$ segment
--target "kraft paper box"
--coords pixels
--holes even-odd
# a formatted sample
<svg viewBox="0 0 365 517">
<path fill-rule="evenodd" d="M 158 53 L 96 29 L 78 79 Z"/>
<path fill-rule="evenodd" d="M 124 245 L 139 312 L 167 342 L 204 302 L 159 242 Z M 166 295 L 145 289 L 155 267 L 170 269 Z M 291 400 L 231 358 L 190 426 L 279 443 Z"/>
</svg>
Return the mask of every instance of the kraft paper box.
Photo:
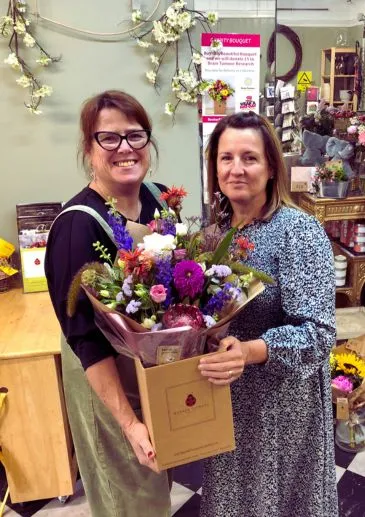
<svg viewBox="0 0 365 517">
<path fill-rule="evenodd" d="M 148 368 L 144 368 L 140 360 L 136 357 L 135 362 L 144 421 L 149 431 L 151 441 L 155 449 L 158 467 L 162 470 L 233 450 L 235 446 L 230 390 L 229 386 L 216 386 L 201 376 L 198 366 L 201 356 L 196 356 L 191 358 Z"/>
</svg>

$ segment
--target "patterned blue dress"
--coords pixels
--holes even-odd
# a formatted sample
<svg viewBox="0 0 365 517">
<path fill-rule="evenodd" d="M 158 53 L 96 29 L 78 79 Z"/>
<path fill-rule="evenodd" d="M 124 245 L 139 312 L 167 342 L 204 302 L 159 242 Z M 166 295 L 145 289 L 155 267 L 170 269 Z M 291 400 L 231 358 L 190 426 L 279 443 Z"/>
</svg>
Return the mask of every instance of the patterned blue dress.
<svg viewBox="0 0 365 517">
<path fill-rule="evenodd" d="M 338 517 L 335 469 L 329 362 L 329 354 L 335 340 L 335 286 L 332 249 L 324 231 L 316 219 L 295 209 L 283 207 L 277 211 L 269 221 L 255 221 L 239 232 L 256 246 L 247 259 L 247 264 L 264 271 L 276 279 L 276 285 L 266 287 L 265 291 L 249 304 L 231 325 L 229 333 L 242 340 L 263 338 L 268 347 L 269 360 L 264 364 L 247 366 L 242 376 L 231 385 L 236 443 L 236 451 L 204 460 L 203 490 L 200 517 Z"/>
</svg>

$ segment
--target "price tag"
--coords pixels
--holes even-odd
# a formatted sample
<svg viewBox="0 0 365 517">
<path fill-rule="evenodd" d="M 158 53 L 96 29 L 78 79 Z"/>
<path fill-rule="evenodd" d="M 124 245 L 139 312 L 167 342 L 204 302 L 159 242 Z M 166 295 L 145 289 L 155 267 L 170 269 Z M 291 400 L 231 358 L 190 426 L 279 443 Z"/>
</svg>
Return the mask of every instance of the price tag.
<svg viewBox="0 0 365 517">
<path fill-rule="evenodd" d="M 336 404 L 337 404 L 336 418 L 339 420 L 348 420 L 349 418 L 349 410 L 348 399 L 346 398 L 337 398 Z"/>
</svg>

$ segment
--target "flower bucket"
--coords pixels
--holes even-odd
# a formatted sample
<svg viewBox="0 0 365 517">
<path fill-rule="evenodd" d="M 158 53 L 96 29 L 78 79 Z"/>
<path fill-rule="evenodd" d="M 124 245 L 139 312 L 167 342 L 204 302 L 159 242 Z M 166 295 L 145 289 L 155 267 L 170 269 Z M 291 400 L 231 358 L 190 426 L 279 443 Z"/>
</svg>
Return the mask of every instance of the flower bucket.
<svg viewBox="0 0 365 517">
<path fill-rule="evenodd" d="M 319 197 L 326 198 L 346 198 L 348 191 L 349 185 L 349 181 L 323 181 L 319 183 Z"/>
<path fill-rule="evenodd" d="M 226 113 L 226 101 L 224 100 L 220 101 L 214 101 L 214 114 L 221 115 L 225 115 Z"/>
</svg>

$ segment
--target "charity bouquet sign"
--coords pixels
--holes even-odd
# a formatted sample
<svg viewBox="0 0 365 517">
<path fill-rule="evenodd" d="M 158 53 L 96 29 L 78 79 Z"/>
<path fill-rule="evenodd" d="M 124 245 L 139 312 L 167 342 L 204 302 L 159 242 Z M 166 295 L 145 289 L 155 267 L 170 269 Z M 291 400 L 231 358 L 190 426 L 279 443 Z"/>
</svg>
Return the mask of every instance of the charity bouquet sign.
<svg viewBox="0 0 365 517">
<path fill-rule="evenodd" d="M 259 106 L 260 34 L 233 34 L 203 33 L 201 39 L 202 67 L 202 76 L 205 80 L 209 81 L 211 85 L 203 99 L 202 112 L 202 123 L 217 123 L 222 116 L 241 111 L 258 111 Z"/>
<path fill-rule="evenodd" d="M 201 38 L 201 52 L 202 56 L 201 73 L 202 78 L 209 86 L 202 100 L 202 122 L 203 148 L 205 149 L 209 136 L 217 123 L 222 117 L 236 113 L 252 111 L 259 112 L 260 63 L 260 34 L 252 34 L 202 33 Z M 207 175 L 205 167 L 203 173 L 204 195 L 204 203 L 209 204 L 207 185 Z"/>
</svg>

